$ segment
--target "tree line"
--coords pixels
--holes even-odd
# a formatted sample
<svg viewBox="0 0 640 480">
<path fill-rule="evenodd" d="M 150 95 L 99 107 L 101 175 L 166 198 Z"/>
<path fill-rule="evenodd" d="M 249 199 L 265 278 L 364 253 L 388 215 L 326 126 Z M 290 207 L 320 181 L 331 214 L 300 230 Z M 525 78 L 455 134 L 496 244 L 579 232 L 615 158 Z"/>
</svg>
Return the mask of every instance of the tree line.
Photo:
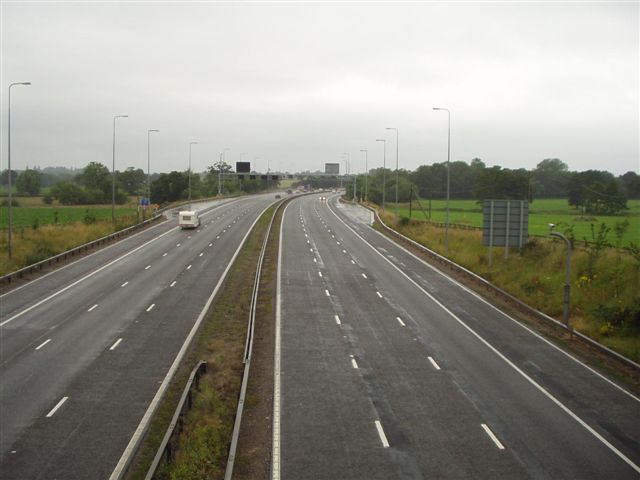
<svg viewBox="0 0 640 480">
<path fill-rule="evenodd" d="M 213 196 L 219 193 L 232 194 L 241 190 L 248 193 L 260 191 L 277 185 L 277 180 L 273 179 L 266 180 L 256 175 L 241 178 L 232 171 L 232 166 L 222 161 L 210 166 L 203 174 L 191 172 L 191 183 L 188 171 L 173 171 L 169 173 L 153 174 L 148 182 L 147 175 L 142 169 L 130 167 L 123 171 L 115 171 L 115 203 L 125 204 L 130 196 L 147 197 L 149 188 L 151 202 L 158 204 L 186 199 L 189 195 L 189 183 L 191 184 L 191 199 Z M 45 203 L 50 203 L 55 199 L 64 205 L 83 205 L 111 203 L 113 191 L 113 175 L 106 166 L 97 162 L 91 162 L 83 169 L 76 173 L 68 169 L 60 168 L 57 175 L 35 168 L 28 168 L 21 172 L 12 170 L 11 175 L 12 184 L 19 195 L 32 196 L 40 195 L 44 187 L 48 187 L 48 193 L 42 197 Z M 6 169 L 0 176 L 0 185 L 8 187 L 9 173 Z"/>
<path fill-rule="evenodd" d="M 475 157 L 471 162 L 455 161 L 450 163 L 450 198 L 482 201 L 486 199 L 508 199 L 533 201 L 534 198 L 566 198 L 569 205 L 582 209 L 584 213 L 603 214 L 613 214 L 627 209 L 627 199 L 640 199 L 640 175 L 631 171 L 617 177 L 607 171 L 589 170 L 580 172 L 570 171 L 565 163 L 558 159 L 543 159 L 533 170 L 504 168 L 499 166 L 487 167 L 481 159 Z M 424 199 L 446 199 L 447 163 L 436 163 L 421 166 L 414 171 L 402 170 L 398 172 L 398 202 L 407 203 L 411 195 Z M 367 183 L 369 200 L 381 204 L 383 179 L 386 186 L 386 202 L 395 202 L 396 173 L 390 169 L 380 169 L 370 170 Z M 357 181 L 358 196 L 363 196 L 365 191 L 365 178 L 362 174 Z M 348 194 L 352 195 L 353 184 L 347 184 Z"/>
</svg>

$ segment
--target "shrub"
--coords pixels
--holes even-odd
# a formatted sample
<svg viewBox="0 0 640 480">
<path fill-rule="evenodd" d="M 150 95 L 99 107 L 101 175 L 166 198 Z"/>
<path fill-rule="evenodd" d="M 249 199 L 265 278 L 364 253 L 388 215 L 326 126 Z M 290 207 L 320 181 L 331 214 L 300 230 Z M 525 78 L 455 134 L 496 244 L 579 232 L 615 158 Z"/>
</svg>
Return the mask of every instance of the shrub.
<svg viewBox="0 0 640 480">
<path fill-rule="evenodd" d="M 50 205 L 53 203 L 53 197 L 51 194 L 47 194 L 43 196 L 43 203 Z"/>
</svg>

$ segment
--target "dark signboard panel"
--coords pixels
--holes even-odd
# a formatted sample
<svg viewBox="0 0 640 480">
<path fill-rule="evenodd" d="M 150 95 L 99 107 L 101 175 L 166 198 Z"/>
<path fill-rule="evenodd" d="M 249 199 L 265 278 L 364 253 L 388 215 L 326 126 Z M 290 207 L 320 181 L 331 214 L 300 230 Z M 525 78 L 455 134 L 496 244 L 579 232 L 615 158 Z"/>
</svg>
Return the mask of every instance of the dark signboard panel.
<svg viewBox="0 0 640 480">
<path fill-rule="evenodd" d="M 340 170 L 340 164 L 338 163 L 325 163 L 325 174 L 329 174 L 338 175 Z"/>
<path fill-rule="evenodd" d="M 236 173 L 250 173 L 251 168 L 250 166 L 250 162 L 236 162 Z"/>
</svg>

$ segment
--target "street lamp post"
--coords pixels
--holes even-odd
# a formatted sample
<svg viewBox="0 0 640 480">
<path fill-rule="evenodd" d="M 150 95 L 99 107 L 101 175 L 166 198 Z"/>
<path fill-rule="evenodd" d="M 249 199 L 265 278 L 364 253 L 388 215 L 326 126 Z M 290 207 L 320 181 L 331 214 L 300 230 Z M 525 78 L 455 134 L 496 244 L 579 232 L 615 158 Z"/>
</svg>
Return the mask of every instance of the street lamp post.
<svg viewBox="0 0 640 480">
<path fill-rule="evenodd" d="M 194 141 L 189 143 L 189 155 L 188 176 L 188 200 L 190 204 L 191 202 L 191 156 L 192 148 L 191 150 L 192 145 L 197 144 L 199 143 Z"/>
<path fill-rule="evenodd" d="M 387 127 L 386 130 L 394 130 L 396 133 L 396 177 L 395 194 L 395 198 L 396 210 L 398 207 L 398 194 L 399 172 L 399 129 L 392 127 Z"/>
<path fill-rule="evenodd" d="M 149 129 L 148 132 L 148 160 L 147 181 L 147 200 L 150 205 L 150 133 L 155 132 L 159 132 L 159 130 L 157 129 Z"/>
<path fill-rule="evenodd" d="M 10 261 L 12 257 L 12 183 L 11 160 L 11 132 L 10 128 L 11 118 L 10 110 L 11 102 L 11 87 L 15 85 L 31 85 L 31 82 L 16 82 L 10 84 L 8 90 L 8 136 L 7 140 L 8 150 L 8 219 L 8 257 Z"/>
<path fill-rule="evenodd" d="M 366 203 L 368 200 L 368 150 L 366 149 L 361 149 L 360 151 L 365 153 L 365 194 L 364 198 Z"/>
<path fill-rule="evenodd" d="M 555 225 L 553 224 L 549 224 L 551 229 L 550 236 L 561 238 L 565 242 L 567 249 L 566 260 L 564 293 L 563 306 L 563 321 L 566 327 L 569 328 L 570 291 L 570 278 L 571 256 L 572 252 L 571 243 L 566 236 L 558 232 L 554 231 Z"/>
<path fill-rule="evenodd" d="M 113 118 L 113 138 L 112 161 L 112 227 L 115 231 L 116 224 L 115 219 L 115 155 L 116 123 L 116 119 L 121 118 L 128 118 L 128 115 L 115 115 Z"/>
<path fill-rule="evenodd" d="M 383 164 L 383 182 L 382 201 L 382 205 L 383 211 L 385 207 L 386 185 L 386 140 L 384 139 L 376 139 L 376 141 L 379 141 L 384 142 Z"/>
<path fill-rule="evenodd" d="M 448 256 L 448 252 L 449 254 L 448 245 L 449 214 L 450 188 L 450 112 L 448 108 L 433 107 L 433 110 L 442 110 L 448 112 L 448 144 L 447 163 L 447 167 L 446 171 L 447 175 L 446 186 L 446 207 L 445 230 L 445 251 Z"/>
</svg>

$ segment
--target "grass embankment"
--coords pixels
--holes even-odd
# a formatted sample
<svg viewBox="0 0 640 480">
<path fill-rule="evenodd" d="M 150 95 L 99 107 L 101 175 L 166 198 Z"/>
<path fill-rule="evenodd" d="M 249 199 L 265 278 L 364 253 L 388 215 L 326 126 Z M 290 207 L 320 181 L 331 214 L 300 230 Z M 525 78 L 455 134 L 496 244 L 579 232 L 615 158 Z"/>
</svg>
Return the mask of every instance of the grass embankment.
<svg viewBox="0 0 640 480">
<path fill-rule="evenodd" d="M 529 235 L 546 236 L 549 232 L 549 223 L 557 224 L 562 232 L 565 227 L 573 226 L 574 235 L 577 240 L 591 239 L 590 223 L 599 224 L 604 223 L 613 230 L 617 223 L 628 221 L 630 225 L 622 238 L 622 246 L 627 246 L 631 242 L 640 243 L 640 200 L 628 200 L 628 211 L 621 215 L 607 216 L 582 216 L 580 210 L 570 207 L 565 199 L 536 199 L 529 206 Z M 478 227 L 482 227 L 483 216 L 482 211 L 482 205 L 473 200 L 450 200 L 450 223 Z M 429 217 L 429 200 L 420 200 L 420 206 L 414 200 L 411 218 L 418 221 L 422 221 Z M 431 221 L 445 223 L 445 200 L 432 200 L 431 205 Z M 400 216 L 409 217 L 409 204 L 400 204 L 397 210 L 394 204 L 388 203 L 386 208 Z"/>
<path fill-rule="evenodd" d="M 155 479 L 210 479 L 223 478 L 233 427 L 243 370 L 242 359 L 255 269 L 262 242 L 272 212 L 273 206 L 260 220 L 238 256 L 197 335 L 169 388 L 155 416 L 128 477 L 135 480 L 143 479 L 170 422 L 191 370 L 200 359 L 207 361 L 207 372 L 201 377 L 199 390 L 195 392 L 193 406 L 185 418 L 173 463 L 163 465 Z M 271 302 L 261 302 L 262 313 L 272 310 Z M 274 275 L 271 268 L 262 274 Z M 256 399 L 247 398 L 247 404 L 253 403 Z M 262 318 L 258 314 L 257 323 Z"/>
<path fill-rule="evenodd" d="M 113 232 L 111 220 L 111 205 L 77 206 L 44 205 L 40 197 L 17 197 L 20 207 L 12 207 L 12 221 L 13 231 L 12 258 L 10 262 L 6 253 L 0 257 L 0 275 L 6 274 L 107 235 Z M 140 220 L 135 205 L 126 205 L 115 208 L 117 230 L 132 226 Z M 8 252 L 8 207 L 0 207 L 0 250 Z"/>
<path fill-rule="evenodd" d="M 576 329 L 637 362 L 640 360 L 640 256 L 618 249 L 606 248 L 596 251 L 594 247 L 584 247 L 577 241 L 572 256 L 571 275 L 571 302 L 570 325 Z M 521 252 L 512 248 L 506 260 L 503 255 L 504 249 L 493 247 L 493 266 L 488 266 L 488 249 L 482 246 L 482 231 L 449 229 L 449 259 L 478 274 L 533 307 L 561 320 L 563 304 L 563 289 L 565 274 L 566 248 L 562 241 L 535 237 Z M 444 255 L 444 229 L 420 221 L 404 222 L 387 210 L 383 215 L 384 222 L 406 236 L 439 253 Z"/>
</svg>

